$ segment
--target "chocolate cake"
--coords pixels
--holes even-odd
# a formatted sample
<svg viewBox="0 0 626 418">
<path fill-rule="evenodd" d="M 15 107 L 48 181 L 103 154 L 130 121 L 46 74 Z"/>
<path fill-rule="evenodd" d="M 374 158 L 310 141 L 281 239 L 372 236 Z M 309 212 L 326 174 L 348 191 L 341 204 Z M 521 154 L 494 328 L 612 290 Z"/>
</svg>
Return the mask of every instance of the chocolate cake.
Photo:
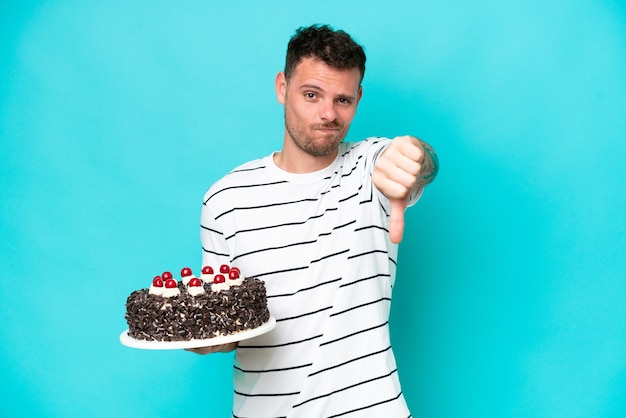
<svg viewBox="0 0 626 418">
<path fill-rule="evenodd" d="M 196 339 L 204 339 L 233 334 L 261 326 L 270 319 L 267 303 L 265 285 L 261 280 L 254 278 L 243 278 L 237 268 L 221 265 L 219 274 L 214 274 L 211 267 L 205 266 L 200 278 L 194 276 L 189 268 L 182 269 L 180 281 L 174 279 L 169 271 L 155 277 L 150 288 L 133 291 L 127 299 L 125 316 L 129 326 L 128 335 L 136 340 L 159 341 L 186 341 Z"/>
</svg>

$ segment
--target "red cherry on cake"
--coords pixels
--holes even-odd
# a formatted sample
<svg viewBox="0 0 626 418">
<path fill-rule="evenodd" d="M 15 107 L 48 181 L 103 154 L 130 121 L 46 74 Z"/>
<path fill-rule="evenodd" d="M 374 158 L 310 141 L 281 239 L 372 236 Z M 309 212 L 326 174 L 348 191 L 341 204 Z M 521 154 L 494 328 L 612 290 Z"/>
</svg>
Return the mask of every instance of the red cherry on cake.
<svg viewBox="0 0 626 418">
<path fill-rule="evenodd" d="M 238 275 L 238 277 L 241 276 L 241 273 L 239 268 L 237 267 L 232 267 L 231 269 L 231 273 L 232 271 L 236 271 Z"/>
<path fill-rule="evenodd" d="M 201 280 L 198 278 L 194 278 L 190 280 L 188 285 L 191 287 L 200 287 L 202 284 Z"/>
<path fill-rule="evenodd" d="M 212 267 L 210 266 L 204 266 L 202 269 L 202 274 L 214 274 L 214 271 Z"/>
<path fill-rule="evenodd" d="M 163 287 L 163 283 L 164 284 L 162 279 L 161 276 L 155 276 L 155 277 L 152 282 L 153 286 L 158 287 Z"/>
<path fill-rule="evenodd" d="M 226 264 L 222 264 L 220 267 L 220 273 L 226 274 L 229 273 L 230 269 L 230 267 Z"/>
<path fill-rule="evenodd" d="M 165 280 L 172 279 L 173 277 L 172 273 L 168 271 L 164 272 L 163 272 L 161 276 L 162 276 L 163 280 Z"/>
<path fill-rule="evenodd" d="M 221 274 L 216 274 L 214 278 L 214 283 L 217 284 L 224 283 L 225 281 L 225 276 Z"/>
<path fill-rule="evenodd" d="M 191 276 L 192 274 L 192 270 L 188 267 L 186 267 L 181 270 L 181 276 L 184 277 Z"/>
<path fill-rule="evenodd" d="M 239 278 L 240 277 L 240 273 L 239 273 L 238 269 L 234 268 L 232 269 L 231 269 L 229 273 L 229 277 L 231 280 L 235 280 Z"/>
<path fill-rule="evenodd" d="M 177 287 L 177 284 L 176 280 L 172 279 L 167 279 L 165 282 L 165 287 L 168 288 L 173 288 Z"/>
</svg>

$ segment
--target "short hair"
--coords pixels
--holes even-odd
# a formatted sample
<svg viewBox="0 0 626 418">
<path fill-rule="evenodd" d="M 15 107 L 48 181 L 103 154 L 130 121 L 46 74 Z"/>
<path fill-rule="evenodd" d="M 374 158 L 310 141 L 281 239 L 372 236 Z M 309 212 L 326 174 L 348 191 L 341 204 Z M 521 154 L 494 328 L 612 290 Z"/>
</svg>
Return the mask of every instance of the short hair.
<svg viewBox="0 0 626 418">
<path fill-rule="evenodd" d="M 361 82 L 364 76 L 366 56 L 363 47 L 354 41 L 349 34 L 341 30 L 336 30 L 329 26 L 316 24 L 308 27 L 299 27 L 288 43 L 285 66 L 285 78 L 289 80 L 301 60 L 308 57 L 319 59 L 332 68 L 340 70 L 347 70 L 358 68 L 361 74 Z"/>
</svg>

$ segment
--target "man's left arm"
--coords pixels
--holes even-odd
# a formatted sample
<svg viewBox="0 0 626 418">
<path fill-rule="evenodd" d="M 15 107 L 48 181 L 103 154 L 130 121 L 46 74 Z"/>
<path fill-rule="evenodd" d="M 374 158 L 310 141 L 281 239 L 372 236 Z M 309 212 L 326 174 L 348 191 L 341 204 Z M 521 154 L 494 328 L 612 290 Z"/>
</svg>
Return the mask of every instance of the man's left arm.
<svg viewBox="0 0 626 418">
<path fill-rule="evenodd" d="M 407 205 L 409 197 L 414 190 L 424 187 L 432 182 L 437 175 L 439 167 L 438 159 L 434 150 L 428 143 L 412 136 L 400 136 L 393 139 L 389 145 L 379 157 L 376 162 L 372 179 L 376 188 L 389 199 L 391 208 L 389 224 L 389 232 L 391 241 L 398 244 L 402 239 L 404 224 L 404 211 Z"/>
</svg>

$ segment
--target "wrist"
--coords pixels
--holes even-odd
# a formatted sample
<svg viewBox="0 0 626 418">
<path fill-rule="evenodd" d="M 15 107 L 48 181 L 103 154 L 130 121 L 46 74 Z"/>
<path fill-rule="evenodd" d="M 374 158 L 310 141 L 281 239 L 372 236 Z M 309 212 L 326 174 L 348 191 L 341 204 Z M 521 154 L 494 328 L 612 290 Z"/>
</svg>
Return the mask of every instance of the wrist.
<svg viewBox="0 0 626 418">
<path fill-rule="evenodd" d="M 427 185 L 433 181 L 436 177 L 438 173 L 439 169 L 439 161 L 437 155 L 434 150 L 429 144 L 425 142 L 420 140 L 420 143 L 422 147 L 424 154 L 422 161 L 422 166 L 417 181 L 418 187 L 423 187 Z"/>
</svg>

